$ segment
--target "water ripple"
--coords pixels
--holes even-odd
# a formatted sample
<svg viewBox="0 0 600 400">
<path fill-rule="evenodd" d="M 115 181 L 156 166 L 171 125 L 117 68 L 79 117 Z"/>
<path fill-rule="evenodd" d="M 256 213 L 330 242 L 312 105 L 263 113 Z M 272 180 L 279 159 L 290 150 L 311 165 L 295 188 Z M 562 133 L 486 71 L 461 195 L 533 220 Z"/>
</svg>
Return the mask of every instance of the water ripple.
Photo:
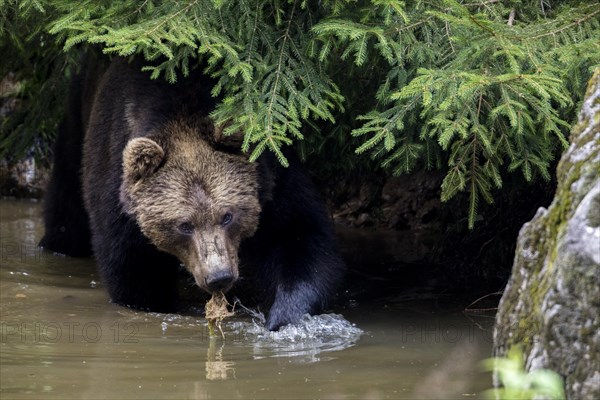
<svg viewBox="0 0 600 400">
<path fill-rule="evenodd" d="M 299 322 L 282 327 L 279 331 L 272 332 L 255 322 L 238 321 L 231 324 L 231 329 L 243 334 L 248 343 L 252 343 L 254 359 L 258 359 L 274 357 L 293 357 L 295 362 L 304 363 L 323 361 L 322 353 L 342 350 L 353 346 L 364 332 L 346 319 L 340 314 L 326 314 L 311 316 L 307 314 Z"/>
</svg>

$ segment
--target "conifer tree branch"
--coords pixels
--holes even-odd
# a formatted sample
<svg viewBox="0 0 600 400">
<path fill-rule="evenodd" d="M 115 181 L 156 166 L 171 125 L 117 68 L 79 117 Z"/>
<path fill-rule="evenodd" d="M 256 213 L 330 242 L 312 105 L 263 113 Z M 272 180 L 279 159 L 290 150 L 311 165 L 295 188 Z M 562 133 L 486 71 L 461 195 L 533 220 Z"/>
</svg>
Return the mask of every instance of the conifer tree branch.
<svg viewBox="0 0 600 400">
<path fill-rule="evenodd" d="M 415 169 L 437 167 L 447 171 L 441 188 L 444 202 L 461 192 L 471 196 L 466 207 L 471 225 L 476 219 L 478 199 L 491 200 L 491 189 L 499 189 L 506 174 L 518 172 L 526 181 L 548 177 L 549 164 L 567 144 L 567 132 L 591 69 L 600 63 L 600 5 L 576 0 L 556 2 L 551 10 L 535 2 L 520 2 L 518 7 L 500 0 L 439 0 L 424 2 L 382 1 L 262 2 L 257 0 L 213 1 L 136 2 L 129 0 L 114 2 L 51 0 L 8 0 L 0 5 L 0 30 L 5 44 L 1 72 L 17 71 L 25 92 L 17 94 L 31 108 L 8 117 L 0 126 L 0 154 L 13 153 L 52 139 L 60 110 L 59 101 L 68 77 L 77 70 L 78 53 L 91 45 L 106 53 L 144 58 L 153 78 L 163 77 L 172 82 L 198 65 L 217 80 L 211 94 L 221 100 L 211 115 L 217 124 L 226 124 L 225 133 L 245 132 L 242 147 L 253 161 L 265 150 L 273 152 L 284 165 L 286 161 L 280 148 L 300 140 L 303 150 L 311 145 L 316 154 L 330 140 L 361 155 L 360 162 L 371 163 L 372 158 L 391 174 L 407 173 Z M 56 96 L 39 96 L 51 82 L 56 82 Z M 336 159 L 327 154 L 327 162 L 334 164 Z"/>
<path fill-rule="evenodd" d="M 198 3 L 198 0 L 191 0 L 188 5 L 182 8 L 173 14 L 166 16 L 161 20 L 151 29 L 143 33 L 145 37 L 146 36 L 150 36 L 156 32 L 167 23 L 177 18 L 180 14 L 185 13 Z"/>
<path fill-rule="evenodd" d="M 582 23 L 591 19 L 600 13 L 600 5 L 597 5 L 597 9 L 591 13 L 584 16 L 580 18 L 573 22 L 563 26 L 555 30 L 545 33 L 533 36 L 528 39 L 534 40 L 549 36 L 553 36 L 565 31 L 575 26 L 581 25 Z"/>
<path fill-rule="evenodd" d="M 289 38 L 290 29 L 296 5 L 296 0 L 294 0 L 292 8 L 285 33 L 283 35 L 282 39 L 283 41 L 280 50 L 279 58 L 277 63 L 277 67 L 275 81 L 271 94 L 267 111 L 267 134 L 270 135 L 273 129 L 272 126 L 272 119 L 273 107 L 276 96 L 279 88 L 279 84 L 283 62 L 283 58 L 286 53 L 286 43 Z M 272 140 L 270 136 L 269 138 L 270 142 Z"/>
</svg>

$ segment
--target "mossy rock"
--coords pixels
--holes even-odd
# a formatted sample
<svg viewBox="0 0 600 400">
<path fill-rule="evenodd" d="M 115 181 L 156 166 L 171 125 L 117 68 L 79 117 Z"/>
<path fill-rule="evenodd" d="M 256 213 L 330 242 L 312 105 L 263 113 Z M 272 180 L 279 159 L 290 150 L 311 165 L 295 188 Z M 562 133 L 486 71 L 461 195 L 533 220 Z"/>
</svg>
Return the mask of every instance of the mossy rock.
<svg viewBox="0 0 600 400">
<path fill-rule="evenodd" d="M 569 149 L 563 154 L 557 169 L 558 187 L 553 201 L 548 209 L 540 208 L 534 218 L 523 226 L 519 235 L 512 274 L 499 306 L 494 335 L 494 351 L 497 356 L 504 356 L 510 347 L 517 344 L 523 348 L 526 358 L 526 369 L 531 370 L 542 368 L 554 370 L 564 377 L 566 397 L 574 399 L 600 398 L 600 67 L 590 80 L 578 122 L 571 132 Z"/>
</svg>

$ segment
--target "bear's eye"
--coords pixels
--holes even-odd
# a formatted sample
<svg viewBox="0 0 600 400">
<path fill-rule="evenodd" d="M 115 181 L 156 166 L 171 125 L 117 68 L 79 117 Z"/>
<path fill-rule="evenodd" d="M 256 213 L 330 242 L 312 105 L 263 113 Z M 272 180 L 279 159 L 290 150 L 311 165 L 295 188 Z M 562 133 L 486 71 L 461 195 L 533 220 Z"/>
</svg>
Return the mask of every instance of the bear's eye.
<svg viewBox="0 0 600 400">
<path fill-rule="evenodd" d="M 224 226 L 228 225 L 232 220 L 233 218 L 232 214 L 228 212 L 224 214 L 221 223 L 221 225 Z"/>
<path fill-rule="evenodd" d="M 188 235 L 193 233 L 194 229 L 194 227 L 192 223 L 188 222 L 182 222 L 178 227 L 178 229 L 181 233 L 186 234 Z"/>
</svg>

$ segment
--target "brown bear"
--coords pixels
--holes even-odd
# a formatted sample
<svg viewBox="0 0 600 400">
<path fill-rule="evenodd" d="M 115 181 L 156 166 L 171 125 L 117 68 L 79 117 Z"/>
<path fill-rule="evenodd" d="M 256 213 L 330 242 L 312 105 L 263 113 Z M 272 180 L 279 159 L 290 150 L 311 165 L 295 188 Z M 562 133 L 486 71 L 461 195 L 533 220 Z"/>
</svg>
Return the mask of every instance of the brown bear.
<svg viewBox="0 0 600 400">
<path fill-rule="evenodd" d="M 291 150 L 286 153 L 291 165 L 285 169 L 270 152 L 265 152 L 255 164 L 248 161 L 235 138 L 223 136 L 207 116 L 216 104 L 210 93 L 215 83 L 198 70 L 176 84 L 150 80 L 141 70 L 141 62 L 117 58 L 110 62 L 91 55 L 81 73 L 72 81 L 67 112 L 59 131 L 55 148 L 53 171 L 46 198 L 44 213 L 46 232 L 40 244 L 53 251 L 76 256 L 88 255 L 92 250 L 102 279 L 113 302 L 135 308 L 161 312 L 172 312 L 178 309 L 178 276 L 181 263 L 193 277 L 197 285 L 208 292 L 229 290 L 241 276 L 253 276 L 255 297 L 269 308 L 266 327 L 273 330 L 298 320 L 303 314 L 320 312 L 333 293 L 344 269 L 335 241 L 330 221 L 315 189 Z"/>
</svg>

